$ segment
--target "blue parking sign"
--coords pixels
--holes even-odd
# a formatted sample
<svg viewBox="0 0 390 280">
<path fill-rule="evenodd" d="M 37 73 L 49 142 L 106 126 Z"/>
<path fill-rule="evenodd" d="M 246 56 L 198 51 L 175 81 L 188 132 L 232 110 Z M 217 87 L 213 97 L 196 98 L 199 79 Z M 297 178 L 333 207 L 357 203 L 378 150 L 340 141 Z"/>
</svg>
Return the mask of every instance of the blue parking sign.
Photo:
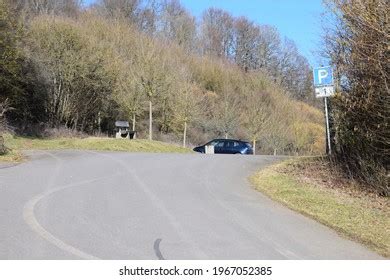
<svg viewBox="0 0 390 280">
<path fill-rule="evenodd" d="M 328 86 L 333 85 L 333 72 L 331 67 L 329 66 L 325 67 L 321 67 L 315 68 L 313 70 L 314 86 L 317 87 Z"/>
</svg>

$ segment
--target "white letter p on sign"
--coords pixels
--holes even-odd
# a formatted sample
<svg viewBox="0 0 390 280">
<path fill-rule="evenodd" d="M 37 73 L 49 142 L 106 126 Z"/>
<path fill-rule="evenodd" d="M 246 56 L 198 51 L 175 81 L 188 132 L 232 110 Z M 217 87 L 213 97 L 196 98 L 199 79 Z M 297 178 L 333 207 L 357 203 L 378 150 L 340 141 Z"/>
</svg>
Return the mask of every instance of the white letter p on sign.
<svg viewBox="0 0 390 280">
<path fill-rule="evenodd" d="M 322 82 L 322 79 L 325 79 L 328 75 L 328 71 L 326 70 L 319 70 L 318 72 L 318 76 L 319 84 L 323 83 Z"/>
</svg>

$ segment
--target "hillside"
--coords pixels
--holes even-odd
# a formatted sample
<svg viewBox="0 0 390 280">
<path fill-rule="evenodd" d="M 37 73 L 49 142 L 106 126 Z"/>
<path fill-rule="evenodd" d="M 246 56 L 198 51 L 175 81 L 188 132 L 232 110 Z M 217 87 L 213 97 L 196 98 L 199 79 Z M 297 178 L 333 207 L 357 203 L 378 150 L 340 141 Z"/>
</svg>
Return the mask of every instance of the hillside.
<svg viewBox="0 0 390 280">
<path fill-rule="evenodd" d="M 7 34 L 15 49 L 16 75 L 21 75 L 21 79 L 16 81 L 16 87 L 5 89 L 8 106 L 13 109 L 6 113 L 8 123 L 18 132 L 31 135 L 51 136 L 50 129 L 61 127 L 90 134 L 99 133 L 112 134 L 114 121 L 118 119 L 129 120 L 134 130 L 138 131 L 140 137 L 188 144 L 198 144 L 215 137 L 230 137 L 246 139 L 256 144 L 258 152 L 277 154 L 318 154 L 323 152 L 323 117 L 320 111 L 292 97 L 293 91 L 289 90 L 272 75 L 270 69 L 244 67 L 235 61 L 207 53 L 200 53 L 177 41 L 143 31 L 135 24 L 120 16 L 105 16 L 93 9 L 78 12 L 77 16 L 69 16 L 62 13 L 36 14 L 28 18 L 18 33 Z M 9 29 L 19 26 L 20 21 L 8 20 Z M 2 10 L 11 17 L 12 13 L 2 1 Z"/>
</svg>

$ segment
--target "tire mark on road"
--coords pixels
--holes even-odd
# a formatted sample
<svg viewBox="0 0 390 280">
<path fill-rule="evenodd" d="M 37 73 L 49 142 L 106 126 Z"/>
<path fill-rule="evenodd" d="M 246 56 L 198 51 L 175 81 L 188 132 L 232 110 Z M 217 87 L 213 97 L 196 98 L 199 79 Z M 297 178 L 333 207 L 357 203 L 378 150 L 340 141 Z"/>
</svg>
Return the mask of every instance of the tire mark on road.
<svg viewBox="0 0 390 280">
<path fill-rule="evenodd" d="M 153 247 L 156 255 L 159 260 L 165 260 L 165 259 L 162 254 L 160 250 L 160 244 L 162 240 L 162 238 L 161 240 L 160 238 L 155 240 L 154 245 Z"/>
<path fill-rule="evenodd" d="M 132 176 L 135 182 L 134 186 L 135 186 L 147 196 L 152 203 L 167 219 L 171 226 L 175 229 L 176 233 L 180 236 L 182 240 L 186 240 L 189 244 L 196 256 L 201 259 L 208 259 L 208 255 L 198 247 L 195 244 L 195 243 L 185 229 L 181 226 L 179 221 L 170 212 L 164 204 L 164 202 L 159 198 L 153 192 L 147 185 L 138 175 L 134 169 L 129 168 L 129 166 L 122 160 L 115 158 L 108 153 L 103 154 L 92 151 L 88 151 L 88 152 L 96 154 L 100 156 L 108 158 L 120 165 L 122 169 Z"/>
</svg>

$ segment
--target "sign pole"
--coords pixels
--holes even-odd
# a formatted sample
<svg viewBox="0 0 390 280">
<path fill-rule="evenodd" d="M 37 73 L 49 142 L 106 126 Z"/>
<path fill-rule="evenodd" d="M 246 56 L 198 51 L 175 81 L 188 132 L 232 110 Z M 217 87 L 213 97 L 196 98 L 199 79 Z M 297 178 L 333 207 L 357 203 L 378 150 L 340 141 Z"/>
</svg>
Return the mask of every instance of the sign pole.
<svg viewBox="0 0 390 280">
<path fill-rule="evenodd" d="M 332 151 L 331 152 L 330 129 L 329 119 L 328 104 L 328 97 L 334 96 L 334 84 L 333 71 L 331 66 L 321 67 L 313 68 L 313 76 L 316 98 L 324 98 L 325 115 L 326 121 L 326 139 L 327 144 L 326 146 L 328 155 L 331 155 Z"/>
<path fill-rule="evenodd" d="M 325 108 L 326 125 L 327 140 L 328 154 L 329 155 L 331 155 L 332 151 L 331 150 L 330 133 L 329 124 L 328 105 L 328 101 L 327 103 L 328 97 L 326 97 L 324 98 Z"/>
</svg>

